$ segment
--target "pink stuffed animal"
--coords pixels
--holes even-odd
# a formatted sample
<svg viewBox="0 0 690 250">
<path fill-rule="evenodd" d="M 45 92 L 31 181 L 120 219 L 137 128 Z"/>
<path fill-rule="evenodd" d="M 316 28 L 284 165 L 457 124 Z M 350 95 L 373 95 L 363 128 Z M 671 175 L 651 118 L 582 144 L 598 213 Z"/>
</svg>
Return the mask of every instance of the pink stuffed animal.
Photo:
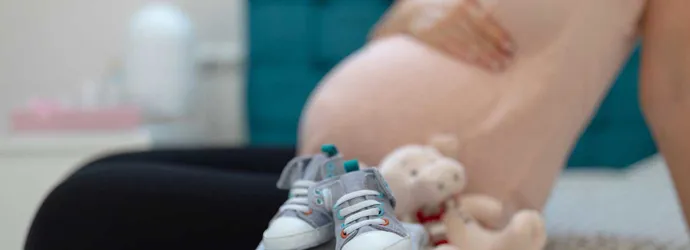
<svg viewBox="0 0 690 250">
<path fill-rule="evenodd" d="M 543 220 L 537 211 L 522 211 L 514 215 L 509 225 L 501 230 L 493 231 L 485 228 L 481 224 L 490 224 L 500 219 L 504 210 L 500 201 L 484 195 L 459 195 L 464 189 L 466 182 L 464 167 L 452 158 L 457 150 L 457 140 L 453 137 L 440 135 L 433 137 L 429 145 L 410 145 L 401 147 L 384 158 L 379 166 L 381 173 L 387 181 L 397 200 L 396 215 L 403 221 L 420 223 L 425 226 L 430 237 L 430 242 L 439 249 L 482 250 L 537 250 L 543 248 L 546 238 Z"/>
</svg>

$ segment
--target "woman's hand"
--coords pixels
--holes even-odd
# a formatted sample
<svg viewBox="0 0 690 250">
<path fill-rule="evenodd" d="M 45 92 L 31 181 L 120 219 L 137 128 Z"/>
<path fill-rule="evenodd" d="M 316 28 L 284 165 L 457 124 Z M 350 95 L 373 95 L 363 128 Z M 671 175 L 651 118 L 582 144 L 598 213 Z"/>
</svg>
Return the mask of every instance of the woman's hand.
<svg viewBox="0 0 690 250">
<path fill-rule="evenodd" d="M 468 62 L 477 64 L 492 71 L 500 71 L 504 69 L 512 58 L 516 47 L 512 39 L 503 28 L 481 5 L 477 0 L 398 0 L 395 4 L 375 27 L 371 35 L 372 40 L 378 39 L 392 35 L 403 33 L 408 34 L 435 48 L 452 56 Z"/>
</svg>

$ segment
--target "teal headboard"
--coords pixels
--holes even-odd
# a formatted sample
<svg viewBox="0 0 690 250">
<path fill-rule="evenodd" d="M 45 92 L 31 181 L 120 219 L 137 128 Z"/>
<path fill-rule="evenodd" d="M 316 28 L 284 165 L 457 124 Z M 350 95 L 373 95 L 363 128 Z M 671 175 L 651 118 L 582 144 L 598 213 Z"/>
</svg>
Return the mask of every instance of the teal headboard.
<svg viewBox="0 0 690 250">
<path fill-rule="evenodd" d="M 323 76 L 344 57 L 364 44 L 368 32 L 393 0 L 249 0 L 250 29 L 250 63 L 247 93 L 251 143 L 255 145 L 293 145 L 296 141 L 297 126 L 300 113 L 309 94 Z M 637 102 L 637 82 L 638 54 L 636 53 L 624 70 L 598 113 L 578 144 L 568 165 L 591 165 L 624 166 L 656 152 L 649 133 L 641 117 Z"/>
<path fill-rule="evenodd" d="M 658 152 L 640 110 L 638 98 L 638 73 L 640 65 L 640 51 L 637 47 L 620 73 L 608 95 L 602 103 L 594 118 L 578 142 L 568 162 L 568 166 L 601 166 L 624 167 Z"/>
</svg>

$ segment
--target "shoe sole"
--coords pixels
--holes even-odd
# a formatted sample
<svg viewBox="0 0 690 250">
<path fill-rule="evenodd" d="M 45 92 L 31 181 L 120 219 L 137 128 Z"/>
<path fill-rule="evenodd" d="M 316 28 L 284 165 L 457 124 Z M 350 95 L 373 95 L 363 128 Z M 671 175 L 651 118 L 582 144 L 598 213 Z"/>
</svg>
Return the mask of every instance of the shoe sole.
<svg viewBox="0 0 690 250">
<path fill-rule="evenodd" d="M 264 250 L 302 250 L 314 247 L 327 242 L 334 237 L 333 222 L 309 232 L 281 237 L 268 238 L 264 237 L 263 240 Z"/>
<path fill-rule="evenodd" d="M 385 248 L 382 249 L 385 250 L 409 250 L 414 249 L 413 246 L 412 242 L 409 236 Z"/>
</svg>

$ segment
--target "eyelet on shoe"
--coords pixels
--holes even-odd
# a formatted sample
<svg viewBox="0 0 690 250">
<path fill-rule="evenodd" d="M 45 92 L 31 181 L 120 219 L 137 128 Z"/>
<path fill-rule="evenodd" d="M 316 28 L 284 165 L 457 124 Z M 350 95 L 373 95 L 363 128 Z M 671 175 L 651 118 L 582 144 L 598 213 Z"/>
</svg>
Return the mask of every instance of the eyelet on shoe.
<svg viewBox="0 0 690 250">
<path fill-rule="evenodd" d="M 345 219 L 344 217 L 340 215 L 340 210 L 336 210 L 336 215 L 339 220 L 343 220 Z"/>
<path fill-rule="evenodd" d="M 313 211 L 314 210 L 310 209 L 307 211 L 302 213 L 305 215 L 309 215 L 313 213 Z"/>
<path fill-rule="evenodd" d="M 321 195 L 321 193 L 318 189 L 314 189 L 314 194 L 317 195 Z"/>
<path fill-rule="evenodd" d="M 348 235 L 346 234 L 344 230 L 341 230 L 341 231 L 340 235 L 342 239 L 346 239 Z"/>
<path fill-rule="evenodd" d="M 383 218 L 384 222 L 383 226 L 388 226 L 389 224 L 389 220 L 385 218 Z"/>
<path fill-rule="evenodd" d="M 317 198 L 316 203 L 319 205 L 323 205 L 323 200 L 319 198 Z"/>
</svg>

